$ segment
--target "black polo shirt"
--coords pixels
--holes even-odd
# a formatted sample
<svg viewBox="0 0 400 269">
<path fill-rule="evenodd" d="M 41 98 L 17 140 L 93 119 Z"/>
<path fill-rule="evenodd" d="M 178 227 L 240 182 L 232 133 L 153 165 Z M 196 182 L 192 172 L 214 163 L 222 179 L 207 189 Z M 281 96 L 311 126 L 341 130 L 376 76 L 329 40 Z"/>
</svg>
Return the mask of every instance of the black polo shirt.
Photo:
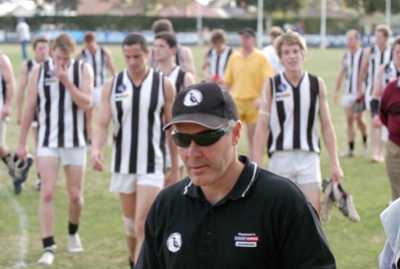
<svg viewBox="0 0 400 269">
<path fill-rule="evenodd" d="M 200 188 L 196 186 L 187 178 L 164 190 L 159 194 L 150 211 L 145 225 L 145 239 L 136 269 L 154 269 L 158 268 L 175 269 L 219 269 L 223 268 L 232 269 L 238 268 L 267 269 L 299 269 L 336 268 L 334 258 L 328 246 L 320 225 L 318 218 L 300 190 L 288 180 L 273 174 L 265 170 L 258 168 L 245 157 L 239 157 L 245 166 L 237 182 L 231 192 L 222 200 L 213 206 L 205 198 Z"/>
</svg>

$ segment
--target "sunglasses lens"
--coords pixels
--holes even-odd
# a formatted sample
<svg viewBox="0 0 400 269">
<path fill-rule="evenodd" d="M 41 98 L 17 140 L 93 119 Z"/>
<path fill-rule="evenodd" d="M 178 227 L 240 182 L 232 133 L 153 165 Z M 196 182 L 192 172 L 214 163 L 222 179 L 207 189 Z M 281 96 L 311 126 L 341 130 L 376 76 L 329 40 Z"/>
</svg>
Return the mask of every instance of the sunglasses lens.
<svg viewBox="0 0 400 269">
<path fill-rule="evenodd" d="M 174 142 L 177 146 L 186 148 L 187 146 L 188 148 L 191 142 L 191 136 L 187 134 L 181 133 L 174 133 L 172 136 Z"/>
<path fill-rule="evenodd" d="M 219 130 L 215 130 L 217 131 L 211 131 L 206 133 L 202 133 L 194 136 L 194 140 L 197 145 L 202 146 L 208 146 L 213 144 L 217 142 L 225 133 L 226 132 Z"/>
<path fill-rule="evenodd" d="M 172 134 L 172 137 L 175 144 L 179 147 L 186 148 L 190 146 L 192 140 L 199 146 L 207 146 L 211 145 L 215 143 L 223 136 L 227 133 L 227 131 L 223 129 L 219 129 L 217 130 L 212 130 L 199 133 L 195 134 L 188 134 L 176 132 Z"/>
</svg>

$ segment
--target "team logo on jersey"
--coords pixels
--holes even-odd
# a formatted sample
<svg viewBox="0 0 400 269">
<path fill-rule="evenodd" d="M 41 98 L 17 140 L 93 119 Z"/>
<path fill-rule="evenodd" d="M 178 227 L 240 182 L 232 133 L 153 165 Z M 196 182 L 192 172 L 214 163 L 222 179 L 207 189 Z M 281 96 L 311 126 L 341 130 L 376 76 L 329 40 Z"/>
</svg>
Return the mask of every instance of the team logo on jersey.
<svg viewBox="0 0 400 269">
<path fill-rule="evenodd" d="M 278 86 L 277 91 L 278 92 L 285 92 L 287 89 L 287 85 L 284 83 L 282 83 Z"/>
<path fill-rule="evenodd" d="M 240 233 L 240 232 L 235 236 L 234 237 L 235 247 L 248 248 L 254 248 L 258 246 L 259 237 L 254 233 Z"/>
<path fill-rule="evenodd" d="M 170 234 L 166 242 L 168 250 L 173 253 L 174 253 L 178 252 L 181 248 L 182 244 L 182 237 L 180 233 L 175 232 L 175 233 Z"/>
<path fill-rule="evenodd" d="M 119 85 L 116 89 L 116 93 L 121 93 L 125 92 L 127 88 L 125 84 L 123 84 Z"/>
<path fill-rule="evenodd" d="M 200 91 L 196 89 L 192 89 L 185 95 L 183 103 L 185 106 L 190 107 L 196 106 L 200 104 L 201 103 L 203 99 L 203 95 Z"/>
</svg>

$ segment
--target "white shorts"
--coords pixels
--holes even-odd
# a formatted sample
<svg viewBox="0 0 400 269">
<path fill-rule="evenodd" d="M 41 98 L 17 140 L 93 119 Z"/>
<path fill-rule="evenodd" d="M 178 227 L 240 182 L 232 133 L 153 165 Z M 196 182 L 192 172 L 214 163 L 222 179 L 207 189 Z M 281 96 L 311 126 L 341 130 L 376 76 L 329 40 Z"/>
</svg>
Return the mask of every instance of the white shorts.
<svg viewBox="0 0 400 269">
<path fill-rule="evenodd" d="M 147 174 L 142 175 L 132 174 L 112 173 L 112 177 L 110 187 L 110 192 L 119 193 L 132 193 L 136 191 L 136 185 L 140 185 L 151 186 L 156 187 L 162 189 L 164 185 L 165 178 L 163 173 L 159 173 Z"/>
<path fill-rule="evenodd" d="M 93 107 L 98 107 L 100 105 L 101 99 L 101 94 L 102 86 L 98 86 L 100 87 L 95 87 L 92 93 L 92 101 Z"/>
<path fill-rule="evenodd" d="M 278 175 L 288 178 L 298 185 L 303 185 L 313 183 L 320 185 L 321 183 L 320 158 L 318 153 L 302 151 L 282 151 L 274 152 L 271 157 L 269 162 L 268 169 L 272 172 Z"/>
<path fill-rule="evenodd" d="M 0 120 L 0 147 L 3 148 L 5 147 L 5 140 L 7 125 L 7 120 Z"/>
<path fill-rule="evenodd" d="M 42 147 L 38 147 L 36 153 L 37 157 L 53 157 L 58 158 L 63 166 L 72 165 L 77 166 L 81 166 L 85 167 L 86 165 L 86 147 L 70 148 L 56 148 Z"/>
<path fill-rule="evenodd" d="M 345 108 L 347 108 L 352 107 L 352 106 L 355 102 L 357 98 L 357 96 L 355 95 L 344 95 L 342 96 L 341 105 Z"/>
</svg>

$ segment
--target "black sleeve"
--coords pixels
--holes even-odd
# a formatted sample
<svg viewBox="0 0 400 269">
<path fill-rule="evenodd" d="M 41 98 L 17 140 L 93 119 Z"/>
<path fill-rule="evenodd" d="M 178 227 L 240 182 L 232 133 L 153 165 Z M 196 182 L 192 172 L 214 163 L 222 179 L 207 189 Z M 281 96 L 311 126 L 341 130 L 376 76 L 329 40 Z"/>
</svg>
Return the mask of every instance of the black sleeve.
<svg viewBox="0 0 400 269">
<path fill-rule="evenodd" d="M 160 248 L 157 242 L 155 228 L 156 214 L 156 207 L 157 201 L 155 201 L 149 212 L 145 225 L 145 238 L 141 250 L 135 269 L 160 269 L 164 268 L 162 265 L 161 259 L 157 253 Z"/>
<path fill-rule="evenodd" d="M 286 211 L 284 220 L 281 222 L 279 241 L 279 251 L 282 263 L 280 268 L 285 269 L 336 269 L 334 257 L 330 250 L 317 215 L 315 211 L 309 203 L 305 199 L 298 189 L 296 192 L 287 194 L 293 198 L 287 198 L 286 206 L 280 209 Z"/>
</svg>

